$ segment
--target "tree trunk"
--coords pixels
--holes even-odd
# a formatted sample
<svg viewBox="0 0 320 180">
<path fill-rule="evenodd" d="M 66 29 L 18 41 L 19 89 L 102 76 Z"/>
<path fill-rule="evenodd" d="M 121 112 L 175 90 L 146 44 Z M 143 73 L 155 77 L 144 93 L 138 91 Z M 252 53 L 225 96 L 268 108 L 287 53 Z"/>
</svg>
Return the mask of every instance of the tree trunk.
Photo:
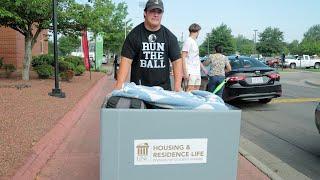
<svg viewBox="0 0 320 180">
<path fill-rule="evenodd" d="M 23 64 L 22 79 L 25 80 L 29 80 L 29 76 L 30 66 L 32 58 L 32 37 L 30 36 L 25 36 L 25 52 Z"/>
</svg>

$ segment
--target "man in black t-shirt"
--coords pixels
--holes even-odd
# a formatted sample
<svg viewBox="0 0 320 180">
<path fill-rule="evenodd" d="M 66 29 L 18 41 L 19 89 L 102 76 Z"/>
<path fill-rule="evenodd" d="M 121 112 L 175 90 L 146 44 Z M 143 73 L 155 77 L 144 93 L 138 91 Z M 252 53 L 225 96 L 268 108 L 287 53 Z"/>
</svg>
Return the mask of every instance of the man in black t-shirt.
<svg viewBox="0 0 320 180">
<path fill-rule="evenodd" d="M 144 22 L 134 28 L 127 36 L 122 48 L 120 67 L 115 88 L 116 89 L 121 89 L 131 68 L 130 81 L 139 85 L 152 86 L 160 86 L 167 90 L 171 90 L 170 75 L 170 60 L 172 64 L 174 76 L 174 90 L 179 92 L 181 88 L 182 70 L 182 60 L 180 57 L 180 51 L 177 39 L 173 33 L 165 27 L 161 25 L 161 21 L 164 9 L 162 0 L 148 0 L 144 10 Z"/>
</svg>

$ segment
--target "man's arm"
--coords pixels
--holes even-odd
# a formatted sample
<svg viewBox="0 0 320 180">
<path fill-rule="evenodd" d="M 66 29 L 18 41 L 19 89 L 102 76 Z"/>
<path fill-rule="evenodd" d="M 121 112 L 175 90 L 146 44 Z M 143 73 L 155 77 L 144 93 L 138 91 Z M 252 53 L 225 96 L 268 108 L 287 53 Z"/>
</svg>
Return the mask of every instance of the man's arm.
<svg viewBox="0 0 320 180">
<path fill-rule="evenodd" d="M 188 56 L 188 52 L 184 51 L 182 51 L 182 61 L 183 69 L 183 73 L 182 77 L 186 79 L 188 79 L 189 75 L 188 77 L 188 73 L 186 65 L 186 57 Z"/>
<path fill-rule="evenodd" d="M 183 70 L 183 63 L 181 58 L 179 59 L 178 59 L 172 62 L 174 78 L 174 91 L 178 92 L 181 91 L 181 85 Z"/>
<path fill-rule="evenodd" d="M 208 66 L 211 62 L 211 56 L 209 56 L 208 59 L 203 62 L 202 63 L 203 66 Z"/>
<path fill-rule="evenodd" d="M 208 71 L 202 63 L 200 61 L 200 67 L 201 69 L 204 73 L 206 76 L 208 73 Z"/>
<path fill-rule="evenodd" d="M 114 86 L 114 89 L 122 89 L 122 87 L 127 78 L 129 72 L 131 68 L 132 60 L 128 58 L 121 56 L 121 60 L 118 74 L 117 76 L 117 80 Z"/>
</svg>

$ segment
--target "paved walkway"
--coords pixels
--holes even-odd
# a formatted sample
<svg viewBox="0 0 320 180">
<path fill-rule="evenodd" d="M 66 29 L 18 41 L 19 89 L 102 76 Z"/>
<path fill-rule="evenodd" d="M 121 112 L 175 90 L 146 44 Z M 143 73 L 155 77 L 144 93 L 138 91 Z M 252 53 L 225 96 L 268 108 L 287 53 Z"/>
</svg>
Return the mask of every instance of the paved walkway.
<svg viewBox="0 0 320 180">
<path fill-rule="evenodd" d="M 92 180 L 99 179 L 99 143 L 100 127 L 99 123 L 100 117 L 100 107 L 106 94 L 111 91 L 112 82 L 111 76 L 101 88 L 97 90 L 94 97 L 87 107 L 87 108 L 78 121 L 71 130 L 71 131 L 45 165 L 38 174 L 36 178 L 40 180 L 44 179 L 61 180 Z M 269 178 L 262 173 L 252 164 L 239 154 L 238 169 L 238 180 L 258 180 L 267 179 Z"/>
</svg>

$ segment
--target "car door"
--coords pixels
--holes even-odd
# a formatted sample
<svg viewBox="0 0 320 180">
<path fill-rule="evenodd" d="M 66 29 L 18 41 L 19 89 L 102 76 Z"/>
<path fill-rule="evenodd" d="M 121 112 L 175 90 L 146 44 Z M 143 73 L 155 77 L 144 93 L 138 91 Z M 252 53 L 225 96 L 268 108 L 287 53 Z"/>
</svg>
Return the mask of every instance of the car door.
<svg viewBox="0 0 320 180">
<path fill-rule="evenodd" d="M 303 57 L 299 56 L 298 58 L 297 56 L 297 60 L 296 58 L 297 62 L 296 66 L 299 67 L 305 67 L 303 63 Z"/>
<path fill-rule="evenodd" d="M 302 59 L 301 60 L 302 67 L 310 67 L 310 60 L 308 56 L 307 55 L 303 55 Z"/>
</svg>

